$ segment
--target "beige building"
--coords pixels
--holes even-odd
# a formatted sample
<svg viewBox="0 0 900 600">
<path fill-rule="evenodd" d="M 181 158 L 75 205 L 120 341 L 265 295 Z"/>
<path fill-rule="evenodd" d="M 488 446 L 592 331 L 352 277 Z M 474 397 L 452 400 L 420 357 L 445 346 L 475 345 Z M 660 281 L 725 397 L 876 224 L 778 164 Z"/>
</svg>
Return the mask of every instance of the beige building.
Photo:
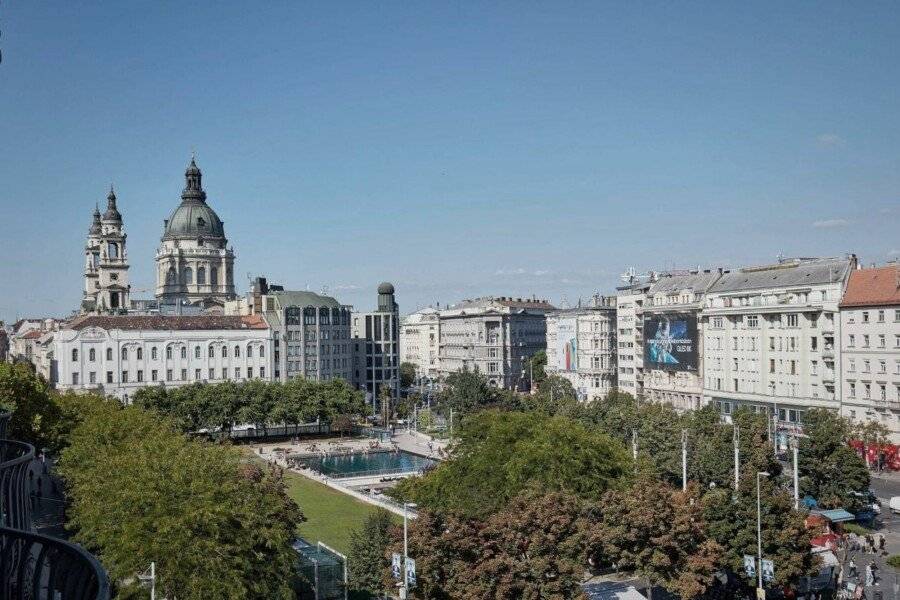
<svg viewBox="0 0 900 600">
<path fill-rule="evenodd" d="M 790 433 L 800 429 L 805 409 L 812 407 L 840 409 L 840 394 L 835 385 L 840 369 L 840 354 L 835 342 L 840 336 L 838 306 L 848 277 L 856 265 L 855 256 L 844 258 L 814 258 L 782 259 L 773 264 L 742 268 L 725 274 L 711 287 L 706 296 L 702 319 L 704 392 L 707 401 L 714 402 L 726 416 L 739 406 L 777 416 L 780 433 Z M 786 438 L 780 434 L 780 446 L 786 445 Z"/>
<path fill-rule="evenodd" d="M 569 381 L 582 401 L 600 400 L 616 387 L 617 376 L 616 313 L 616 297 L 598 296 L 593 297 L 589 306 L 572 309 L 554 311 L 547 314 L 547 358 L 546 375 L 557 375 Z"/>
<path fill-rule="evenodd" d="M 81 313 L 121 313 L 127 311 L 130 305 L 129 267 L 127 253 L 125 232 L 121 215 L 117 208 L 117 198 L 112 187 L 107 197 L 107 208 L 101 217 L 98 206 L 95 208 L 85 247 L 84 286 L 81 308 Z"/>
<path fill-rule="evenodd" d="M 525 359 L 546 348 L 546 314 L 555 308 L 545 300 L 504 297 L 487 297 L 464 301 L 440 311 L 440 342 L 439 355 L 440 375 L 444 378 L 455 372 L 466 369 L 483 373 L 492 385 L 507 388 L 515 388 L 521 385 Z"/>
<path fill-rule="evenodd" d="M 667 403 L 681 411 L 700 408 L 703 403 L 702 368 L 703 355 L 703 339 L 699 316 L 707 292 L 722 274 L 721 270 L 705 270 L 668 273 L 662 273 L 647 291 L 647 298 L 642 310 L 643 328 L 641 334 L 643 357 L 644 398 L 649 401 Z"/>
<path fill-rule="evenodd" d="M 842 414 L 855 422 L 878 421 L 891 430 L 893 443 L 900 443 L 900 266 L 894 264 L 883 267 L 854 270 L 850 275 L 846 290 L 840 304 L 840 351 L 841 356 L 840 383 L 842 398 Z"/>
<path fill-rule="evenodd" d="M 439 377 L 440 320 L 438 308 L 427 307 L 403 318 L 400 325 L 400 362 L 415 364 L 417 377 L 435 380 Z"/>
<path fill-rule="evenodd" d="M 636 281 L 632 279 L 627 285 L 617 288 L 617 308 L 616 312 L 617 326 L 617 385 L 619 390 L 630 394 L 636 398 L 644 398 L 643 319 L 643 309 L 652 281 Z"/>
</svg>

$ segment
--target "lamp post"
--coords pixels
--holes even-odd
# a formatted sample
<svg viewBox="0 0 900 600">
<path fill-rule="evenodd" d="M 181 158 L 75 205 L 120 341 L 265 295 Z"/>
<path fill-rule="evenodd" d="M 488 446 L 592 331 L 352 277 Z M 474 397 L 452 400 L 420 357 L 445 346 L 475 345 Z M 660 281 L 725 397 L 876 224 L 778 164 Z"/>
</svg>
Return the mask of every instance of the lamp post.
<svg viewBox="0 0 900 600">
<path fill-rule="evenodd" d="M 737 492 L 739 485 L 739 429 L 736 424 L 734 427 L 733 444 L 734 442 L 734 488 Z"/>
<path fill-rule="evenodd" d="M 403 536 L 403 546 L 404 550 L 403 557 L 403 568 L 401 592 L 401 597 L 405 598 L 407 594 L 407 576 L 408 546 L 408 509 L 413 509 L 418 506 L 414 503 L 405 502 L 403 506 L 404 507 Z"/>
<path fill-rule="evenodd" d="M 795 436 L 791 440 L 791 444 L 793 456 L 793 470 L 794 504 L 795 511 L 799 509 L 799 481 L 798 462 L 799 442 L 799 438 Z"/>
<path fill-rule="evenodd" d="M 764 471 L 765 472 L 757 472 L 757 521 L 758 555 L 758 566 L 757 570 L 758 574 L 758 589 L 763 590 L 762 560 L 761 535 L 761 512 L 760 489 L 760 483 L 761 477 L 766 476 L 767 478 L 770 474 Z"/>
<path fill-rule="evenodd" d="M 687 491 L 687 429 L 682 430 L 682 474 L 683 486 L 682 484 L 683 491 Z"/>
</svg>

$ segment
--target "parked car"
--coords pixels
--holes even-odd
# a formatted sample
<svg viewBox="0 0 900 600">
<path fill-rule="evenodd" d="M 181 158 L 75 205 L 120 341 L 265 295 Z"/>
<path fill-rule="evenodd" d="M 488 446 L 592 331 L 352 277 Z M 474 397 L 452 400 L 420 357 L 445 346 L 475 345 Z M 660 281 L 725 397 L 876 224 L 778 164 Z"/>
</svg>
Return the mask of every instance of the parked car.
<svg viewBox="0 0 900 600">
<path fill-rule="evenodd" d="M 890 498 L 889 505 L 892 513 L 896 514 L 900 514 L 900 496 L 895 496 Z"/>
</svg>

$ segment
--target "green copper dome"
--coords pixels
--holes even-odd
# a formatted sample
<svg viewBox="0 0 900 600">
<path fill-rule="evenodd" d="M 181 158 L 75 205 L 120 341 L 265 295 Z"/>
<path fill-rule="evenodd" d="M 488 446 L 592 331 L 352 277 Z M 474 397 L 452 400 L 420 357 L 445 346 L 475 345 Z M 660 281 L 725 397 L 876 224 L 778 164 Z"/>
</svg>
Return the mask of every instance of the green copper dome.
<svg viewBox="0 0 900 600">
<path fill-rule="evenodd" d="M 193 158 L 185 174 L 186 180 L 186 186 L 183 191 L 181 204 L 174 210 L 165 222 L 163 240 L 211 238 L 225 239 L 223 223 L 216 213 L 206 202 L 206 195 L 201 186 L 202 175 Z"/>
</svg>

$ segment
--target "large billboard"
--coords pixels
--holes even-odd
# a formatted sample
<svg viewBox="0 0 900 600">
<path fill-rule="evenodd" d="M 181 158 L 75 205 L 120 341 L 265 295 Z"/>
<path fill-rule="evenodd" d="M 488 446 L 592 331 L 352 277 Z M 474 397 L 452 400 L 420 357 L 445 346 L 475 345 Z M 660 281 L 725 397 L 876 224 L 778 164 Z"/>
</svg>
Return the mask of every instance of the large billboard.
<svg viewBox="0 0 900 600">
<path fill-rule="evenodd" d="M 558 320 L 558 325 L 556 347 L 556 369 L 562 371 L 577 371 L 577 319 L 573 318 L 564 318 Z"/>
<path fill-rule="evenodd" d="M 669 313 L 665 314 L 649 314 L 644 316 L 644 368 L 696 372 L 698 367 L 698 351 L 697 318 L 695 314 L 683 313 Z"/>
</svg>

